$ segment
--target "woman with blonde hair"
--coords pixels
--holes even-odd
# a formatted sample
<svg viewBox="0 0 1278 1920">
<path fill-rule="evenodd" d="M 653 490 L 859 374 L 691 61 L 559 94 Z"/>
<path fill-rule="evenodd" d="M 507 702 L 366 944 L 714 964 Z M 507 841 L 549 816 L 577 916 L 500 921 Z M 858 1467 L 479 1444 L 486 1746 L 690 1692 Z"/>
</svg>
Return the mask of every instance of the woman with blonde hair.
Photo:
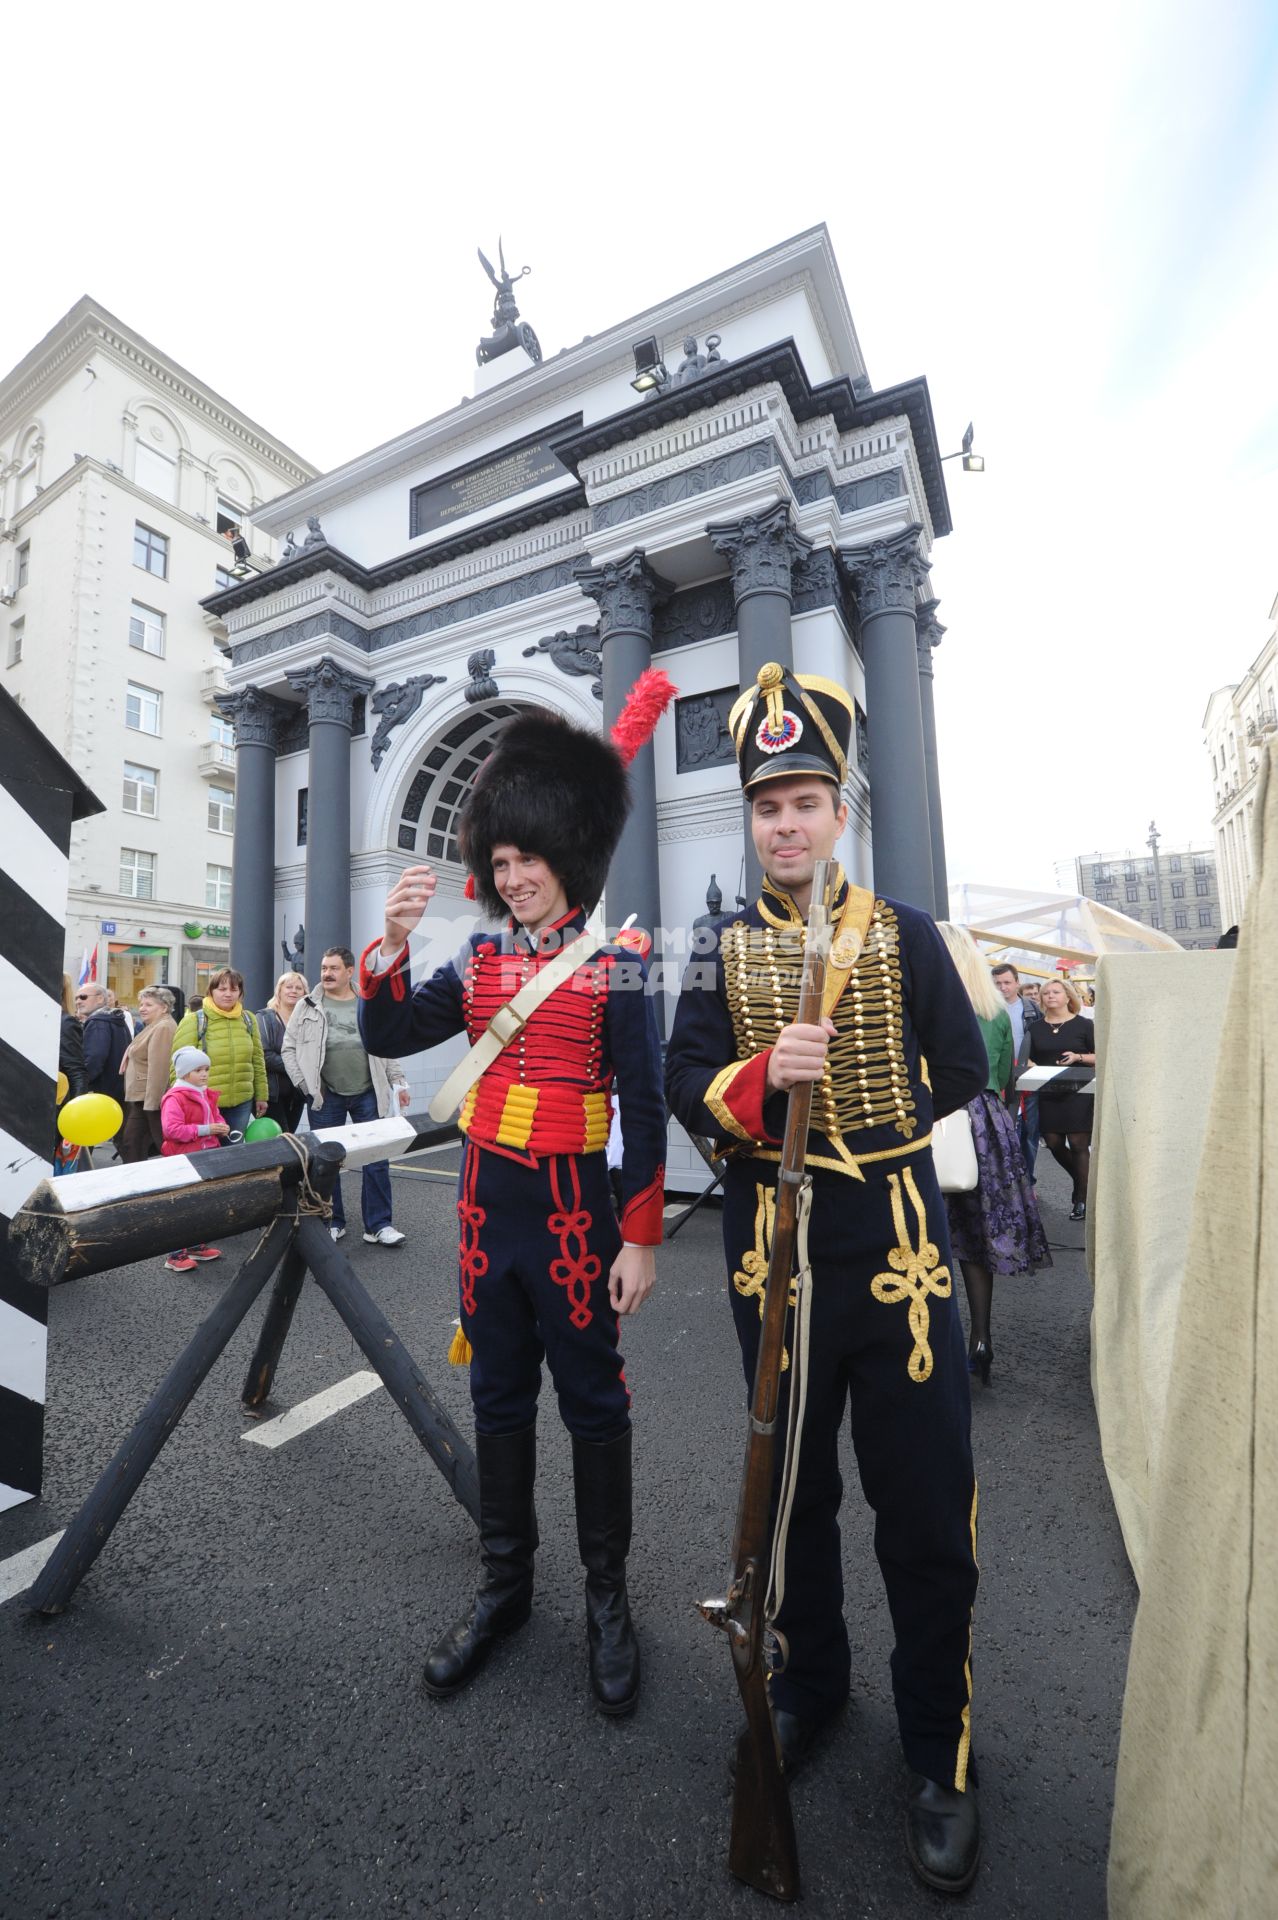
<svg viewBox="0 0 1278 1920">
<path fill-rule="evenodd" d="M 161 1103 L 169 1085 L 170 1058 L 176 1023 L 173 1017 L 174 999 L 172 993 L 161 986 L 143 987 L 137 1001 L 138 1020 L 134 1036 L 120 1064 L 124 1075 L 124 1123 L 116 1144 L 122 1160 L 129 1164 L 139 1162 L 162 1150 L 164 1137 L 161 1119 Z"/>
<path fill-rule="evenodd" d="M 1094 1108 L 1093 1095 L 1079 1091 L 1074 1082 L 1050 1082 L 1039 1091 L 1039 1107 L 1042 1141 L 1072 1181 L 1071 1221 L 1085 1219 L 1090 1173 L 1090 1146 Z M 1094 1021 L 1083 1014 L 1081 998 L 1073 983 L 1062 975 L 1043 982 L 1041 997 L 1043 1017 L 1031 1030 L 1031 1060 L 1037 1065 L 1095 1068 Z"/>
<path fill-rule="evenodd" d="M 291 1081 L 283 1064 L 282 1051 L 285 1033 L 294 1008 L 309 990 L 306 978 L 294 969 L 280 974 L 272 998 L 257 1016 L 267 1070 L 268 1094 L 267 1116 L 277 1122 L 286 1133 L 296 1131 L 306 1097 Z"/>
<path fill-rule="evenodd" d="M 1027 1273 L 1052 1264 L 1030 1177 L 1017 1137 L 1013 1092 L 1014 1048 L 1010 1018 L 987 965 L 968 930 L 947 921 L 937 925 L 967 991 L 985 1042 L 989 1066 L 987 1085 L 967 1106 L 979 1172 L 975 1190 L 945 1195 L 953 1254 L 961 1265 L 970 1314 L 969 1369 L 989 1386 L 993 1355 L 990 1325 L 994 1275 Z"/>
</svg>

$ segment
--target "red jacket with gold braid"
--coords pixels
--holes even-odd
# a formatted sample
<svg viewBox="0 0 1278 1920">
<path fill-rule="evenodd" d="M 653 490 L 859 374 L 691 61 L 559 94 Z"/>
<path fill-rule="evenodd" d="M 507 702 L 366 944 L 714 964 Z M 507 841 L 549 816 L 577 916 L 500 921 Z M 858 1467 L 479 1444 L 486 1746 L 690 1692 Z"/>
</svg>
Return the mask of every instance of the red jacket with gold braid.
<svg viewBox="0 0 1278 1920">
<path fill-rule="evenodd" d="M 614 1086 L 620 1104 L 623 1151 L 621 1174 L 623 1239 L 635 1245 L 661 1244 L 666 1124 L 658 1031 L 643 959 L 622 946 L 604 944 L 535 1010 L 522 1033 L 501 1052 L 466 1096 L 459 1117 L 460 1129 L 479 1147 L 533 1167 L 545 1156 L 603 1152 L 609 1139 Z M 431 1047 L 463 1031 L 475 1042 L 493 1017 L 550 958 L 584 929 L 586 916 L 578 910 L 543 931 L 535 943 L 512 923 L 503 932 L 474 934 L 455 959 L 413 987 L 406 947 L 384 973 L 371 970 L 381 940 L 370 943 L 359 962 L 359 1027 L 368 1053 L 392 1058 Z"/>
</svg>

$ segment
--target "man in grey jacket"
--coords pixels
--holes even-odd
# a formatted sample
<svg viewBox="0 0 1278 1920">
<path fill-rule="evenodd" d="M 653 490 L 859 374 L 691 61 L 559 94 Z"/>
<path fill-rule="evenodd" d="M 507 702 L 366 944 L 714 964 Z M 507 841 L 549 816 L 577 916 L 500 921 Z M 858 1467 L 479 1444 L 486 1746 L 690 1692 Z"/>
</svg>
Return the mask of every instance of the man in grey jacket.
<svg viewBox="0 0 1278 1920">
<path fill-rule="evenodd" d="M 398 1061 L 367 1055 L 360 1040 L 356 1018 L 358 999 L 353 987 L 354 955 L 348 948 L 332 947 L 323 955 L 319 986 L 298 1001 L 288 1022 L 281 1053 L 285 1071 L 308 1100 L 311 1126 L 320 1129 L 393 1116 L 408 1109 L 409 1089 Z M 403 1245 L 406 1236 L 392 1224 L 392 1200 L 389 1162 L 379 1161 L 363 1168 L 361 1204 L 365 1242 L 391 1248 Z M 339 1241 L 347 1232 L 340 1179 L 334 1191 L 332 1237 Z"/>
</svg>

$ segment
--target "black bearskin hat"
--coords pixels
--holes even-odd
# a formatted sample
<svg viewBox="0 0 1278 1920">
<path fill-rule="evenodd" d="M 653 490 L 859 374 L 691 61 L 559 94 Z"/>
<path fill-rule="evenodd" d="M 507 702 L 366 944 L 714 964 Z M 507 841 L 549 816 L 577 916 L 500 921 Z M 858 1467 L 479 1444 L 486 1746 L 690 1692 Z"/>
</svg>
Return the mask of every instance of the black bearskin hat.
<svg viewBox="0 0 1278 1920">
<path fill-rule="evenodd" d="M 602 896 L 609 866 L 630 808 L 629 784 L 622 756 L 606 736 L 577 726 L 547 709 L 520 715 L 509 723 L 478 775 L 460 820 L 459 844 L 473 878 L 478 901 L 490 917 L 502 920 L 508 912 L 493 883 L 490 854 L 495 846 L 507 844 L 541 857 L 562 882 L 569 905 L 591 912 Z"/>
</svg>

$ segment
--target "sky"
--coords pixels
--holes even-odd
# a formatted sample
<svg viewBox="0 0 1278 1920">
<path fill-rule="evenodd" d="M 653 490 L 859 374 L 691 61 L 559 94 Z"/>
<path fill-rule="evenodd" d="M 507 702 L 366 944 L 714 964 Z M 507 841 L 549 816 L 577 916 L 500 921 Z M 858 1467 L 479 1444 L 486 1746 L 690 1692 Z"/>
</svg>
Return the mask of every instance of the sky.
<svg viewBox="0 0 1278 1920">
<path fill-rule="evenodd" d="M 569 3 L 432 8 L 257 5 L 223 14 L 136 3 L 126 17 L 78 1 L 0 22 L 0 61 L 23 104 L 0 312 L 0 367 L 12 366 L 86 291 L 317 466 L 326 469 L 457 403 L 492 305 L 475 247 L 534 268 L 519 298 L 548 355 L 824 219 L 829 226 L 873 384 L 926 375 L 945 452 L 972 419 L 985 474 L 946 465 L 955 530 L 935 547 L 932 576 L 947 634 L 936 658 L 936 696 L 950 880 L 1050 888 L 1062 857 L 1141 846 L 1153 818 L 1167 847 L 1210 843 L 1211 792 L 1200 726 L 1210 692 L 1239 678 L 1267 640 L 1278 569 L 1278 10 L 1263 0 L 1085 0 L 1067 11 L 973 1 L 707 6 L 660 14 Z"/>
</svg>

